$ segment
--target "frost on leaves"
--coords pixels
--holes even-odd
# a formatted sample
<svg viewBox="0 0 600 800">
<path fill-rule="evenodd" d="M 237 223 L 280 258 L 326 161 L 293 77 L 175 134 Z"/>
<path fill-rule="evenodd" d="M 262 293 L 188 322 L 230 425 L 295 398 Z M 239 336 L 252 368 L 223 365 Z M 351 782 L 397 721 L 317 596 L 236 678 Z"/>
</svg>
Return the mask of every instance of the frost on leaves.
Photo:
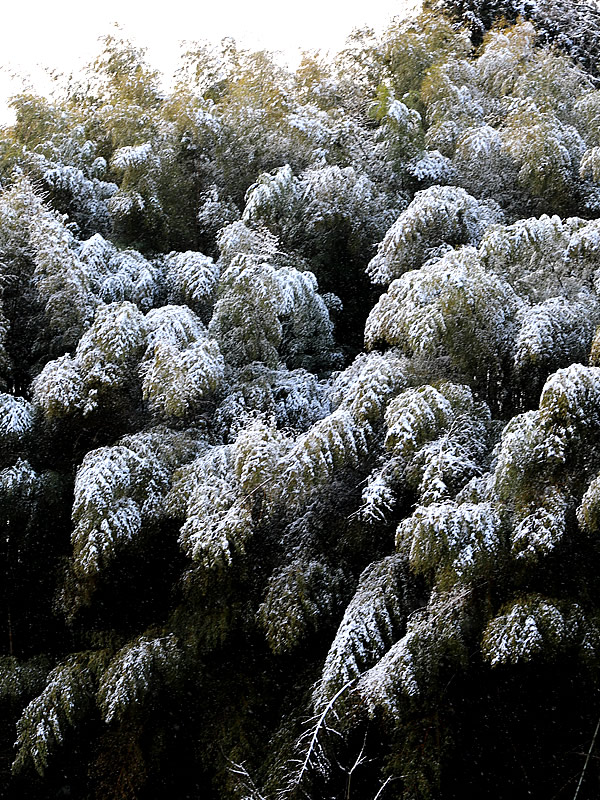
<svg viewBox="0 0 600 800">
<path fill-rule="evenodd" d="M 336 570 L 326 563 L 312 558 L 307 554 L 302 554 L 273 574 L 269 580 L 265 598 L 258 611 L 258 620 L 265 633 L 269 646 L 274 653 L 279 654 L 290 652 L 297 648 L 309 634 L 318 629 L 324 620 L 328 620 L 339 605 L 343 575 L 340 570 Z"/>
<path fill-rule="evenodd" d="M 328 653 L 320 680 L 314 692 L 314 703 L 317 709 L 323 707 L 343 685 L 361 675 L 378 661 L 403 632 L 408 614 L 412 611 L 417 601 L 416 593 L 408 574 L 408 565 L 401 555 L 392 555 L 367 567 L 362 574 L 355 594 L 347 608 Z"/>
<path fill-rule="evenodd" d="M 160 506 L 162 494 L 166 490 L 167 473 L 156 457 L 142 457 L 127 446 L 119 445 L 90 451 L 84 459 L 76 475 L 72 516 L 74 524 L 72 539 L 76 569 L 83 577 L 90 577 L 97 573 L 113 559 L 120 548 L 136 539 L 146 517 L 155 515 Z"/>
<path fill-rule="evenodd" d="M 12 769 L 18 773 L 30 761 L 38 772 L 43 775 L 55 751 L 63 744 L 69 729 L 74 728 L 86 717 L 94 702 L 99 672 L 104 665 L 105 657 L 102 652 L 86 652 L 73 655 L 50 672 L 46 686 L 42 692 L 28 704 L 17 724 L 17 742 L 18 752 Z"/>
<path fill-rule="evenodd" d="M 152 638 L 143 635 L 129 643 L 116 654 L 101 677 L 97 695 L 98 703 L 106 723 L 122 719 L 129 709 L 142 703 L 146 695 L 155 687 L 161 676 L 176 667 L 180 654 L 175 637 L 171 634 L 162 637 Z"/>
<path fill-rule="evenodd" d="M 460 187 L 434 186 L 416 194 L 415 198 L 390 229 L 379 246 L 377 254 L 368 265 L 367 271 L 374 283 L 387 284 L 410 270 L 417 269 L 427 258 L 428 253 L 443 244 L 450 245 L 468 244 L 477 246 L 487 226 L 502 221 L 502 213 L 495 202 L 476 200 Z"/>
<path fill-rule="evenodd" d="M 468 653 L 465 642 L 465 626 L 468 619 L 468 605 L 470 590 L 456 586 L 452 591 L 440 593 L 434 590 L 426 608 L 413 612 L 407 622 L 406 632 L 385 654 L 377 663 L 361 676 L 356 689 L 364 699 L 371 714 L 380 709 L 389 715 L 397 717 L 401 715 L 401 708 L 407 698 L 419 698 L 434 690 L 447 670 L 465 666 L 468 662 Z"/>
<path fill-rule="evenodd" d="M 568 609 L 566 614 L 552 602 L 538 595 L 530 595 L 514 603 L 504 612 L 489 622 L 483 636 L 482 647 L 484 655 L 492 665 L 507 664 L 515 664 L 529 661 L 560 650 L 571 642 L 577 632 L 577 622 L 578 610 L 575 606 Z"/>
</svg>

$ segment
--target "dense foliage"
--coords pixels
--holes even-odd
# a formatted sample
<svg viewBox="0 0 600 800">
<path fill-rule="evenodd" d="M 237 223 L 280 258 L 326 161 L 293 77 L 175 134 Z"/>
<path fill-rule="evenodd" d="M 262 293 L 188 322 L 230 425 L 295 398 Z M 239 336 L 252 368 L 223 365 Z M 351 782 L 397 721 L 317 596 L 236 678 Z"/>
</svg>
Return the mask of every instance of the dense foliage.
<svg viewBox="0 0 600 800">
<path fill-rule="evenodd" d="M 232 41 L 191 47 L 168 94 L 140 51 L 117 33 L 107 37 L 86 78 L 66 84 L 50 99 L 26 93 L 12 99 L 17 122 L 0 133 L 0 565 L 0 784 L 4 798 L 283 800 L 287 798 L 391 800 L 597 796 L 600 774 L 596 736 L 600 714 L 600 102 L 596 8 L 563 0 L 538 5 L 447 0 L 391 25 L 381 37 L 357 30 L 333 62 L 307 53 L 295 74 L 278 67 L 269 52 L 247 52 Z"/>
</svg>

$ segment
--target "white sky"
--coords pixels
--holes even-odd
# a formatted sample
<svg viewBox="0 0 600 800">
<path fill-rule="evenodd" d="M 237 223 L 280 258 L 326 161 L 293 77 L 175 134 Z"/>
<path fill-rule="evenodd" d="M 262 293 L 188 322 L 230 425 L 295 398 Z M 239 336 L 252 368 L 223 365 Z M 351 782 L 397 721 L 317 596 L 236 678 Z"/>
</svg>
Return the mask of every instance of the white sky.
<svg viewBox="0 0 600 800">
<path fill-rule="evenodd" d="M 164 0 L 154 5 L 151 0 L 10 0 L 3 9 L 0 31 L 0 123 L 11 121 L 5 100 L 22 89 L 22 81 L 8 76 L 11 71 L 30 76 L 36 91 L 43 93 L 45 88 L 42 67 L 72 73 L 91 60 L 101 50 L 97 39 L 111 30 L 112 23 L 118 22 L 126 36 L 138 45 L 148 48 L 147 58 L 151 65 L 170 77 L 176 65 L 180 41 L 210 40 L 217 42 L 226 36 L 232 36 L 242 46 L 282 51 L 289 64 L 295 67 L 301 49 L 339 50 L 352 29 L 366 25 L 380 31 L 392 17 L 401 13 L 409 0 L 284 0 Z"/>
</svg>

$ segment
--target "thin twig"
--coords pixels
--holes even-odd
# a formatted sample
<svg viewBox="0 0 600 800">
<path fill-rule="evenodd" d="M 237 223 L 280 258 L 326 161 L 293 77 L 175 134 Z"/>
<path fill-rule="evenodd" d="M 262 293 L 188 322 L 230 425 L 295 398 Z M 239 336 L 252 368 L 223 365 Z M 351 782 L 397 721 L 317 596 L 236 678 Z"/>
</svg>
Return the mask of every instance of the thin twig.
<svg viewBox="0 0 600 800">
<path fill-rule="evenodd" d="M 593 750 L 600 726 L 600 717 L 599 717 L 589 750 L 587 755 L 583 769 L 580 776 L 573 800 L 576 800 L 580 790 L 587 767 Z"/>
<path fill-rule="evenodd" d="M 396 777 L 389 776 L 382 785 L 376 795 L 375 794 L 374 800 L 379 800 L 380 797 L 382 793 L 388 784 L 389 783 L 393 780 L 396 780 L 400 778 Z"/>
<path fill-rule="evenodd" d="M 348 771 L 348 775 L 346 793 L 346 800 L 350 800 L 350 796 L 351 782 L 352 776 L 357 767 L 361 764 L 363 760 L 363 756 L 366 746 L 366 742 L 367 738 L 368 730 L 367 730 L 364 737 L 362 746 L 360 751 L 353 765 Z"/>
</svg>

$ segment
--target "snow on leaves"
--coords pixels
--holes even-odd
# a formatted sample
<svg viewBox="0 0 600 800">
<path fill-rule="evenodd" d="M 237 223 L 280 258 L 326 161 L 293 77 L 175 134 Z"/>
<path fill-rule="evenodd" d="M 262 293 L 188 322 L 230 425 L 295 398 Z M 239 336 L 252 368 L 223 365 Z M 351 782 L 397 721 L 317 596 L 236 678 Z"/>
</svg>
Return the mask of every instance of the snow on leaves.
<svg viewBox="0 0 600 800">
<path fill-rule="evenodd" d="M 103 653 L 85 652 L 73 655 L 53 669 L 48 676 L 48 681 L 43 691 L 28 704 L 17 724 L 17 741 L 18 751 L 13 767 L 13 771 L 21 771 L 30 761 L 39 774 L 43 775 L 53 754 L 64 742 L 69 730 L 76 727 L 86 716 L 94 702 L 97 686 L 98 672 L 103 666 Z"/>
<path fill-rule="evenodd" d="M 145 339 L 145 328 L 144 317 L 134 305 L 126 302 L 99 307 L 93 324 L 79 341 L 74 357 L 66 355 L 48 363 L 34 383 L 34 401 L 49 417 L 69 415 L 77 411 L 87 415 L 96 410 L 101 402 L 125 384 L 142 353 Z"/>
<path fill-rule="evenodd" d="M 121 649 L 109 663 L 100 680 L 97 695 L 98 704 L 106 723 L 122 719 L 129 709 L 142 704 L 146 696 L 156 685 L 163 674 L 174 670 L 181 656 L 175 637 L 171 634 L 165 636 L 152 638 L 145 636 L 138 637 Z"/>
<path fill-rule="evenodd" d="M 443 244 L 450 245 L 465 244 L 478 245 L 487 227 L 502 220 L 502 213 L 495 203 L 476 200 L 460 187 L 434 186 L 416 194 L 414 199 L 389 230 L 379 247 L 377 254 L 368 265 L 367 272 L 375 283 L 387 284 L 404 273 L 417 268 L 427 259 L 428 253 Z"/>
<path fill-rule="evenodd" d="M 261 361 L 270 367 L 277 367 L 282 360 L 292 368 L 332 362 L 335 358 L 332 332 L 333 328 L 327 308 L 317 289 L 317 283 L 313 274 L 290 267 L 276 268 L 268 264 L 247 264 L 236 262 L 222 276 L 223 292 L 215 307 L 208 331 L 216 338 L 227 361 L 234 366 L 240 367 L 253 361 Z"/>
<path fill-rule="evenodd" d="M 464 380 L 494 392 L 493 382 L 502 372 L 503 362 L 511 348 L 517 313 L 522 303 L 506 281 L 483 267 L 474 248 L 466 248 L 451 252 L 439 260 L 409 273 L 394 281 L 370 313 L 365 328 L 365 341 L 367 348 L 372 349 L 382 344 L 399 347 L 405 354 L 433 358 L 447 358 Z"/>
<path fill-rule="evenodd" d="M 403 631 L 406 619 L 416 601 L 412 584 L 407 578 L 408 566 L 404 558 L 398 555 L 392 555 L 367 567 L 361 576 L 354 596 L 346 610 L 326 658 L 321 679 L 315 688 L 314 703 L 318 710 L 346 683 L 358 677 L 379 660 Z"/>
<path fill-rule="evenodd" d="M 135 303 L 144 312 L 153 307 L 158 299 L 160 292 L 161 277 L 159 268 L 135 250 L 120 250 L 97 233 L 89 239 L 81 243 L 79 250 L 79 257 L 88 270 L 94 291 L 100 301 L 107 303 L 127 301 Z"/>
<path fill-rule="evenodd" d="M 328 620 L 339 605 L 340 588 L 343 584 L 343 573 L 322 562 L 304 555 L 294 559 L 272 575 L 268 583 L 265 599 L 258 610 L 258 620 L 264 630 L 270 648 L 276 654 L 291 652 L 299 646 L 312 631 L 318 630 L 323 619 Z"/>
<path fill-rule="evenodd" d="M 425 504 L 449 498 L 472 477 L 480 473 L 485 459 L 487 434 L 490 418 L 489 410 L 483 402 L 475 402 L 469 388 L 445 383 L 436 388 L 429 385 L 404 391 L 393 399 L 386 410 L 386 430 L 385 447 L 396 461 L 394 469 L 397 480 L 400 475 L 410 488 L 418 491 L 420 502 Z"/>
<path fill-rule="evenodd" d="M 146 318 L 146 328 L 148 332 L 148 344 L 144 361 L 139 368 L 144 380 L 142 386 L 145 399 L 149 400 L 152 407 L 168 415 L 182 418 L 198 407 L 198 403 L 220 387 L 224 372 L 224 363 L 217 341 L 208 337 L 206 330 L 198 318 L 185 306 L 164 306 L 149 312 Z"/>
<path fill-rule="evenodd" d="M 212 448 L 204 455 L 174 473 L 172 487 L 168 500 L 168 508 L 173 515 L 184 520 L 180 533 L 180 542 L 183 549 L 190 558 L 204 566 L 208 570 L 218 570 L 226 568 L 232 564 L 234 554 L 240 554 L 244 552 L 246 542 L 253 533 L 252 506 L 240 492 L 234 471 L 235 453 L 233 446 L 225 445 Z"/>
<path fill-rule="evenodd" d="M 541 497 L 536 498 L 534 509 L 526 506 L 519 513 L 514 515 L 513 528 L 511 539 L 512 551 L 516 559 L 534 563 L 540 558 L 550 553 L 567 533 L 567 513 L 570 508 L 570 498 L 565 493 L 554 487 L 547 487 Z"/>
<path fill-rule="evenodd" d="M 600 525 L 600 476 L 597 476 L 590 484 L 587 488 L 577 509 L 577 520 L 581 528 L 590 533 L 596 533 Z"/>
<path fill-rule="evenodd" d="M 8 440 L 21 438 L 32 431 L 34 423 L 34 410 L 32 404 L 23 398 L 14 396 L 9 394 L 0 393 L 0 440 Z"/>
<path fill-rule="evenodd" d="M 468 661 L 464 629 L 467 621 L 470 590 L 463 587 L 457 587 L 448 592 L 433 591 L 427 607 L 413 612 L 408 619 L 405 633 L 385 654 L 377 663 L 361 676 L 357 689 L 372 714 L 379 708 L 389 715 L 399 717 L 402 703 L 408 698 L 415 699 L 433 690 L 446 670 L 465 666 Z"/>
<path fill-rule="evenodd" d="M 198 311 L 206 307 L 212 301 L 216 291 L 219 275 L 219 269 L 212 259 L 199 252 L 191 251 L 180 253 L 172 252 L 165 258 L 166 272 L 166 280 L 172 302 L 186 302 L 194 311 Z"/>
<path fill-rule="evenodd" d="M 580 364 L 572 364 L 571 366 L 558 370 L 545 382 L 540 400 L 540 414 L 546 425 L 562 428 L 567 436 L 579 438 L 585 433 L 598 430 L 600 423 L 600 367 L 586 367 Z"/>
<path fill-rule="evenodd" d="M 577 618 L 579 611 L 575 606 L 562 611 L 552 602 L 538 595 L 530 595 L 511 605 L 506 611 L 490 621 L 483 635 L 482 647 L 484 655 L 492 665 L 522 663 L 538 658 L 549 652 L 556 652 L 572 642 L 577 630 Z"/>
<path fill-rule="evenodd" d="M 217 343 L 208 337 L 202 324 L 188 307 L 166 306 L 152 311 L 145 317 L 132 303 L 122 302 L 99 307 L 92 325 L 80 340 L 74 356 L 65 355 L 47 364 L 34 383 L 34 402 L 50 417 L 66 416 L 78 412 L 88 415 L 114 400 L 141 378 L 144 396 L 159 413 L 182 417 L 208 394 L 217 389 L 223 377 L 224 364 Z"/>
<path fill-rule="evenodd" d="M 585 361 L 591 345 L 599 310 L 596 298 L 588 294 L 581 296 L 580 302 L 572 302 L 564 298 L 552 298 L 524 311 L 520 328 L 516 337 L 514 359 L 515 371 L 522 381 L 530 381 L 537 371 L 544 377 L 558 368 L 577 362 Z"/>
<path fill-rule="evenodd" d="M 314 374 L 302 369 L 291 370 L 283 369 L 271 369 L 258 362 L 253 363 L 236 372 L 236 379 L 230 386 L 226 397 L 217 410 L 214 420 L 214 427 L 226 441 L 231 441 L 253 413 L 257 412 L 268 418 L 274 418 L 278 427 L 304 431 L 317 421 L 330 413 L 331 408 L 329 380 L 320 380 Z"/>
<path fill-rule="evenodd" d="M 454 580 L 462 581 L 464 586 L 471 579 L 479 577 L 492 569 L 500 547 L 500 520 L 497 513 L 490 503 L 481 504 L 445 502 L 418 507 L 414 514 L 401 523 L 396 534 L 396 544 L 399 551 L 405 553 L 415 571 L 425 573 L 450 571 Z"/>
<path fill-rule="evenodd" d="M 93 576 L 107 565 L 124 546 L 136 539 L 146 519 L 155 517 L 160 507 L 162 496 L 167 487 L 168 474 L 156 456 L 142 456 L 129 447 L 118 445 L 90 451 L 84 459 L 76 475 L 72 516 L 74 525 L 72 538 L 75 569 L 84 577 Z"/>
</svg>

